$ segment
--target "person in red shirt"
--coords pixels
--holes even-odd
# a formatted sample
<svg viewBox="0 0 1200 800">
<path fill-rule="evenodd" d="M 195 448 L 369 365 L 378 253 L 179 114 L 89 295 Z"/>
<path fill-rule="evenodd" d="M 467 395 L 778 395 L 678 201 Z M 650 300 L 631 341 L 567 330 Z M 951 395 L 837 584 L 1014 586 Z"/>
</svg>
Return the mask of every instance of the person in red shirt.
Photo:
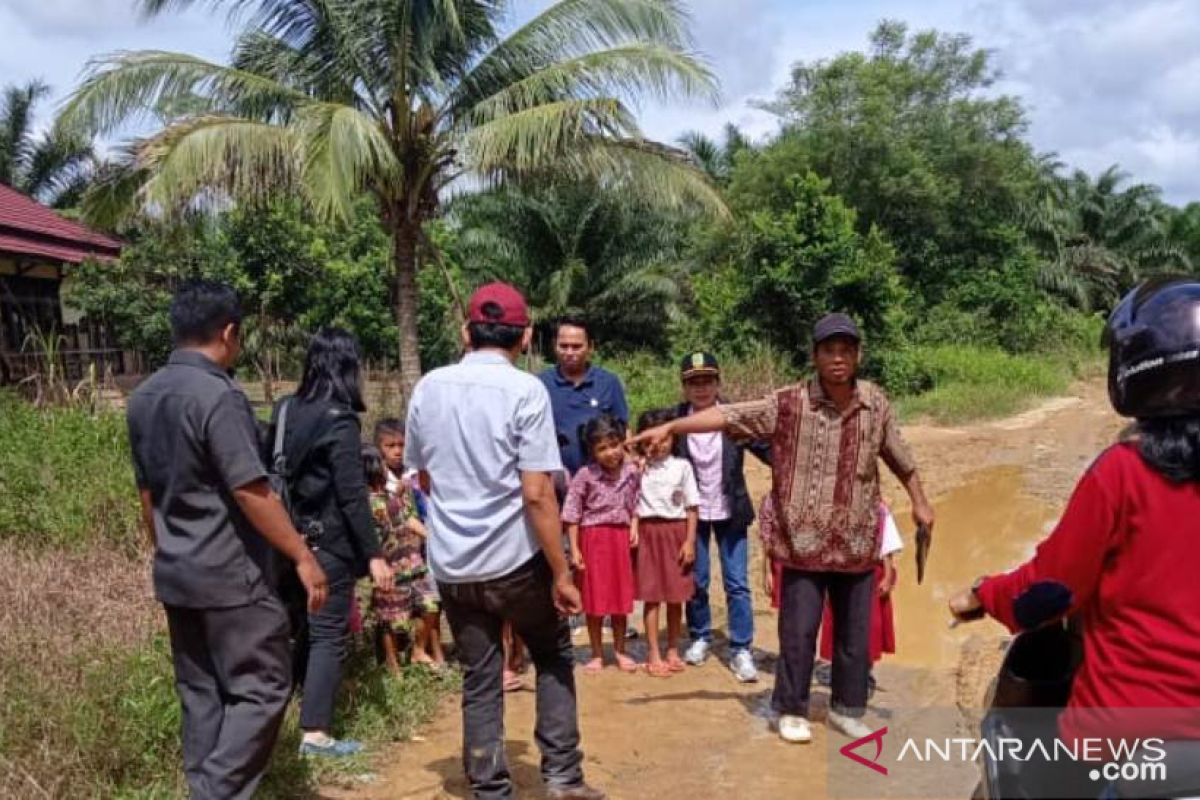
<svg viewBox="0 0 1200 800">
<path fill-rule="evenodd" d="M 1112 314 L 1105 334 L 1110 348 L 1109 394 L 1117 413 L 1137 419 L 1134 435 L 1102 452 L 1080 480 L 1059 523 L 1030 561 L 1007 573 L 986 577 L 950 598 L 950 611 L 962 621 L 988 614 L 1015 632 L 1032 629 L 1074 614 L 1082 623 L 1083 654 L 1059 728 L 1063 739 L 1153 737 L 1169 740 L 1200 740 L 1200 471 L 1200 280 L 1176 278 L 1144 284 L 1124 298 Z"/>
</svg>

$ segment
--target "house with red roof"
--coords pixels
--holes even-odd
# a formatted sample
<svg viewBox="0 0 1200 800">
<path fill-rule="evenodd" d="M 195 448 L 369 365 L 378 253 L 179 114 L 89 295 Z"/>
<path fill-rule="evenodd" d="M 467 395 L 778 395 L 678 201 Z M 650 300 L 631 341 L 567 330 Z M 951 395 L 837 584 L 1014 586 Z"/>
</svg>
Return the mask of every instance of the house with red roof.
<svg viewBox="0 0 1200 800">
<path fill-rule="evenodd" d="M 0 384 L 14 382 L 42 367 L 45 354 L 36 350 L 38 336 L 56 335 L 62 368 L 69 379 L 81 378 L 89 364 L 95 364 L 102 374 L 108 370 L 118 375 L 132 370 L 135 354 L 121 352 L 102 324 L 86 320 L 61 302 L 63 280 L 69 280 L 71 268 L 86 260 L 112 261 L 120 255 L 122 242 L 62 216 L 10 187 L 0 185 Z"/>
</svg>

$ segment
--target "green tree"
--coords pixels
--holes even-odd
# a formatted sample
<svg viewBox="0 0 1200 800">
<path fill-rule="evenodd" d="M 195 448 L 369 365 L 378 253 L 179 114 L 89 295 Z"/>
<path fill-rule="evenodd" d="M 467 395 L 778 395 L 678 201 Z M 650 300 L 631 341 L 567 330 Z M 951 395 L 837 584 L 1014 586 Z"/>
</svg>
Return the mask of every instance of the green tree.
<svg viewBox="0 0 1200 800">
<path fill-rule="evenodd" d="M 109 183 L 138 189 L 136 194 L 103 190 L 94 195 L 109 202 L 124 197 L 169 210 L 202 199 L 215 187 L 238 199 L 285 191 L 304 197 L 321 219 L 348 219 L 359 193 L 368 192 L 391 241 L 402 382 L 407 394 L 420 375 L 418 324 L 418 254 L 430 246 L 425 225 L 439 213 L 442 192 L 465 173 L 492 185 L 520 181 L 535 173 L 601 177 L 636 194 L 675 202 L 690 198 L 721 207 L 712 186 L 678 151 L 644 140 L 626 101 L 639 94 L 714 96 L 714 79 L 690 52 L 684 11 L 672 0 L 560 0 L 502 39 L 496 27 L 510 4 L 494 0 L 228 0 L 233 11 L 255 9 L 250 26 L 238 40 L 230 67 L 183 54 L 148 51 L 120 54 L 98 60 L 67 106 L 62 119 L 107 134 L 131 117 L 187 101 L 188 112 L 134 148 L 126 175 Z M 148 13 L 189 4 L 187 0 L 141 0 Z"/>
<path fill-rule="evenodd" d="M 898 266 L 925 304 L 938 303 L 949 289 L 968 279 L 971 272 L 1011 259 L 1012 253 L 988 249 L 1007 245 L 1006 237 L 994 235 L 997 228 L 1010 224 L 1035 185 L 1037 169 L 1031 150 L 1022 138 L 1027 125 L 1017 99 L 982 93 L 996 78 L 985 50 L 973 48 L 969 36 L 926 31 L 910 35 L 905 24 L 886 20 L 873 31 L 869 53 L 844 53 L 830 60 L 795 65 L 789 85 L 766 107 L 780 116 L 786 130 L 777 145 L 779 159 L 792 162 L 785 175 L 809 169 L 830 180 L 830 189 L 858 212 L 857 228 L 862 234 L 876 226 L 896 248 Z"/>
<path fill-rule="evenodd" d="M 746 351 L 762 341 L 790 354 L 800 364 L 810 349 L 809 333 L 815 320 L 829 311 L 844 311 L 857 318 L 872 349 L 896 343 L 903 327 L 907 294 L 895 266 L 895 253 L 875 228 L 862 235 L 856 229 L 855 212 L 830 191 L 830 182 L 811 173 L 781 176 L 772 202 L 750 207 L 735 205 L 736 221 L 707 244 L 707 261 L 716 268 L 696 279 L 697 319 L 680 330 L 680 335 L 707 346 Z"/>
<path fill-rule="evenodd" d="M 90 141 L 80 134 L 60 125 L 39 136 L 33 130 L 35 105 L 49 96 L 50 87 L 41 81 L 32 81 L 23 85 L 7 85 L 0 96 L 0 182 L 56 208 L 70 207 L 78 201 L 88 184 L 95 165 L 95 155 Z"/>
<path fill-rule="evenodd" d="M 667 346 L 667 325 L 678 316 L 689 269 L 683 252 L 688 220 L 589 182 L 551 182 L 524 190 L 506 189 L 464 197 L 454 203 L 451 218 L 457 231 L 459 256 L 469 274 L 484 278 L 506 278 L 527 287 L 535 320 L 542 328 L 567 314 L 582 314 L 589 319 L 598 338 L 615 349 L 645 348 L 663 352 Z"/>
<path fill-rule="evenodd" d="M 1038 277 L 1041 285 L 1083 311 L 1111 307 L 1123 293 L 1144 278 L 1160 272 L 1191 267 L 1185 244 L 1177 244 L 1172 231 L 1173 211 L 1161 201 L 1159 188 L 1145 184 L 1125 185 L 1130 176 L 1113 165 L 1093 178 L 1080 169 L 1066 178 L 1053 173 L 1045 180 L 1040 198 L 1025 210 L 1027 229 L 1042 248 L 1046 261 Z M 1183 237 L 1183 223 L 1177 223 L 1175 235 Z"/>
</svg>

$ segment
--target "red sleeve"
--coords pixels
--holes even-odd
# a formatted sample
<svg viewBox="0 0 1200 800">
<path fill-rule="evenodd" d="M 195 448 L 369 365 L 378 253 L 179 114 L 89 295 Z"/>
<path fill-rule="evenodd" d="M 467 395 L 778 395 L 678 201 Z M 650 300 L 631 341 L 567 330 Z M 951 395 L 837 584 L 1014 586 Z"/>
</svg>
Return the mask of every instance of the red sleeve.
<svg viewBox="0 0 1200 800">
<path fill-rule="evenodd" d="M 1026 597 L 1025 613 L 1018 613 L 1017 604 L 1035 584 L 1045 588 L 1065 587 L 1069 594 L 1069 610 L 1074 611 L 1085 605 L 1094 594 L 1117 526 L 1117 507 L 1114 502 L 1109 461 L 1121 457 L 1113 449 L 1099 458 L 1079 482 L 1061 519 L 1052 533 L 1039 544 L 1032 559 L 1008 573 L 988 577 L 979 586 L 978 595 L 986 612 L 1014 632 L 1060 616 L 1067 611 L 1060 608 L 1058 613 L 1041 616 L 1035 591 Z"/>
</svg>

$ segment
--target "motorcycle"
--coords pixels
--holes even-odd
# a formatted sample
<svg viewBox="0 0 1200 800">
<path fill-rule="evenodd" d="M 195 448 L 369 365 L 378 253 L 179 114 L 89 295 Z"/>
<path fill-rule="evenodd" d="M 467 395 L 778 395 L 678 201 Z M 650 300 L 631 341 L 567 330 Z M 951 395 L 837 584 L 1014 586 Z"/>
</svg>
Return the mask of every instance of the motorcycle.
<svg viewBox="0 0 1200 800">
<path fill-rule="evenodd" d="M 1057 710 L 1065 707 L 1070 696 L 1072 680 L 1083 655 L 1083 642 L 1077 625 L 1067 620 L 1020 633 L 1010 641 L 1001 666 L 985 697 L 986 711 L 980 725 L 980 737 L 990 745 L 983 748 L 980 762 L 981 776 L 972 800 L 1039 800 L 1050 797 L 1078 797 L 1087 800 L 1121 800 L 1150 797 L 1177 800 L 1200 800 L 1200 742 L 1165 742 L 1165 780 L 1152 783 L 1131 779 L 1098 782 L 1085 765 L 1067 765 L 1044 761 L 993 758 L 993 754 L 1003 752 L 1004 742 L 1054 741 L 1057 734 Z"/>
</svg>

